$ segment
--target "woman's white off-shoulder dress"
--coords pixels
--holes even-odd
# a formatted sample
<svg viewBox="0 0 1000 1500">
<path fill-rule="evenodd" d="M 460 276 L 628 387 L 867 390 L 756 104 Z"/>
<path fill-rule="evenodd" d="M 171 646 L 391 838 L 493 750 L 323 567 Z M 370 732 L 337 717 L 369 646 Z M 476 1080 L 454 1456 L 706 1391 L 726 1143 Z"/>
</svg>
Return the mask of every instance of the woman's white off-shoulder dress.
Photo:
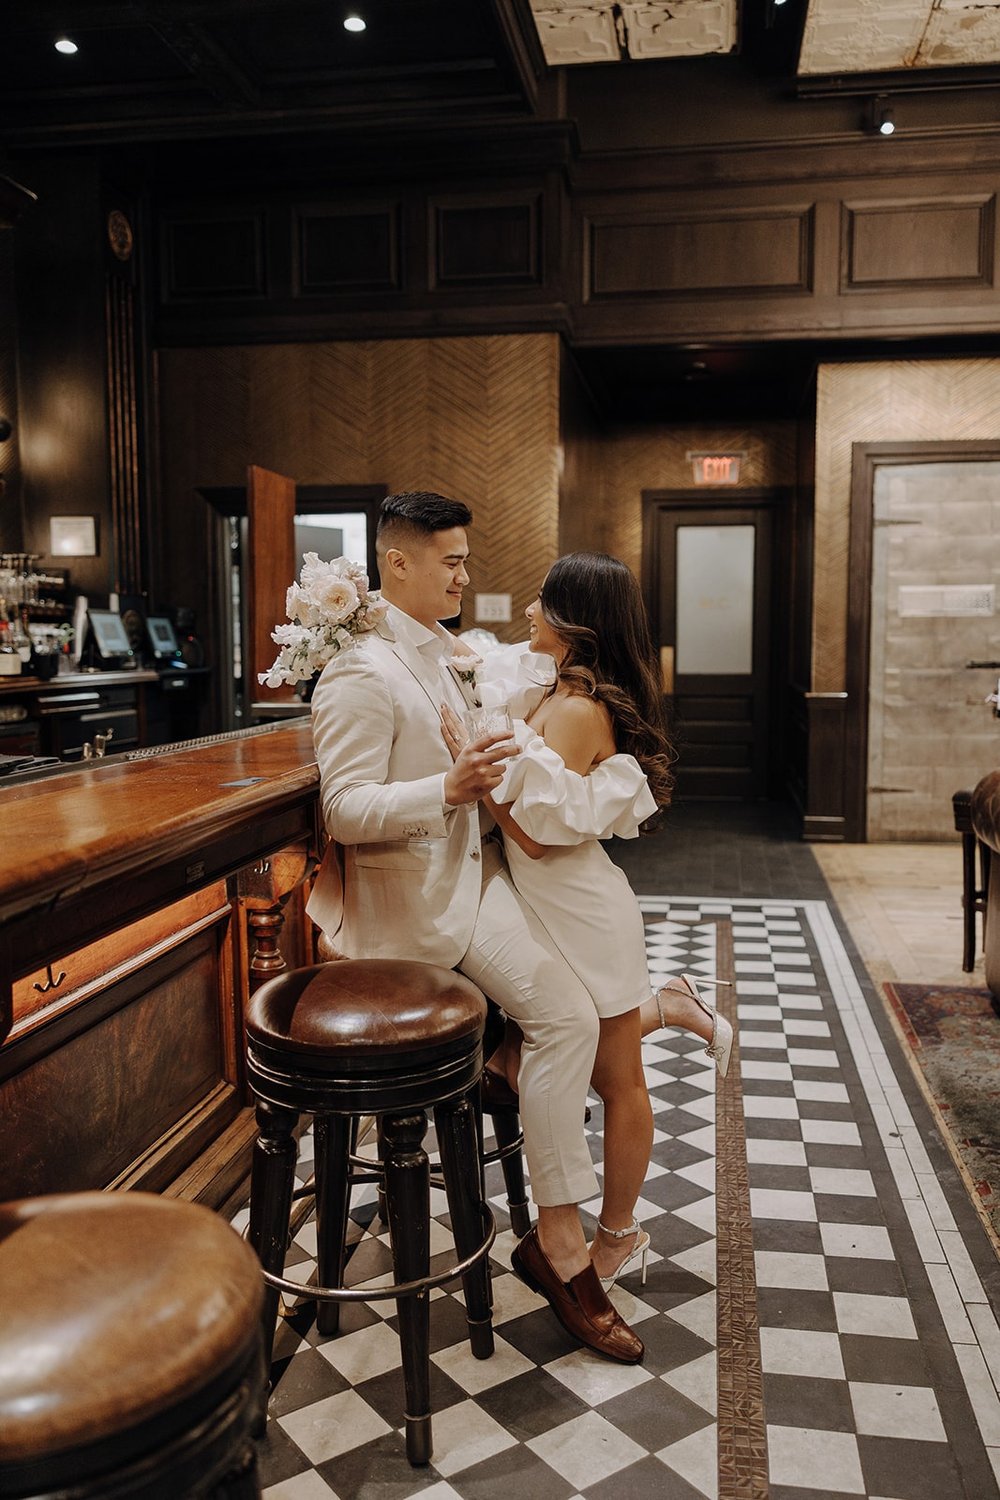
<svg viewBox="0 0 1000 1500">
<path fill-rule="evenodd" d="M 507 806 L 516 823 L 535 841 L 552 847 L 534 861 L 510 839 L 505 839 L 506 858 L 516 889 L 538 916 L 592 997 L 600 1017 L 618 1016 L 637 1007 L 651 995 L 641 911 L 626 876 L 611 860 L 599 841 L 613 837 L 635 838 L 640 824 L 657 810 L 640 764 L 631 755 L 616 753 L 583 775 L 568 769 L 563 761 L 524 720 L 542 700 L 556 673 L 552 659 L 517 645 L 487 653 L 476 679 L 485 707 L 508 701 L 521 754 L 509 761 L 503 781 L 491 796 Z"/>
</svg>

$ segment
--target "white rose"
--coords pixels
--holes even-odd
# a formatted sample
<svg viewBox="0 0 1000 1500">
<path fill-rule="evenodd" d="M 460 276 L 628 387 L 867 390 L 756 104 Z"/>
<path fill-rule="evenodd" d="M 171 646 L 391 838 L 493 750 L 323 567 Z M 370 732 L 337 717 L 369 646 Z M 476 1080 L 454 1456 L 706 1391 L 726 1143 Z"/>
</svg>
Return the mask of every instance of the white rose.
<svg viewBox="0 0 1000 1500">
<path fill-rule="evenodd" d="M 312 594 L 312 600 L 323 617 L 338 623 L 344 620 L 358 608 L 359 598 L 357 590 L 353 582 L 347 578 L 329 577 L 316 587 Z"/>
</svg>

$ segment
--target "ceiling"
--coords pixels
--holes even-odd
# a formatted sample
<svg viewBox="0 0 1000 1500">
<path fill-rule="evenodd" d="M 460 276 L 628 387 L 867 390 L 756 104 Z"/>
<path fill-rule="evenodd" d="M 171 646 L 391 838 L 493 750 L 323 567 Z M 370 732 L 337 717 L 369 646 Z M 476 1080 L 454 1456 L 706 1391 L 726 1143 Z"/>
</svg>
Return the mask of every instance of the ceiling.
<svg viewBox="0 0 1000 1500">
<path fill-rule="evenodd" d="M 683 68 L 685 58 L 717 54 L 719 68 L 770 67 L 777 88 L 792 86 L 800 30 L 799 85 L 813 87 L 825 76 L 857 79 L 858 69 L 895 73 L 901 87 L 961 65 L 963 78 L 1000 56 L 1000 0 L 786 0 L 671 0 L 667 3 L 609 5 L 603 0 L 6 0 L 3 25 L 5 86 L 0 92 L 0 175 L 8 152 L 67 143 L 217 141 L 256 137 L 258 160 L 264 160 L 266 138 L 294 135 L 322 152 L 327 132 L 347 123 L 373 133 L 456 121 L 483 124 L 488 134 L 498 117 L 531 120 L 550 64 L 629 67 L 657 57 Z M 774 418 L 794 415 L 817 360 L 885 357 L 885 346 L 772 344 L 739 348 L 604 348 L 577 351 L 578 363 L 602 410 L 612 419 L 676 421 Z M 341 23 L 353 5 L 369 19 L 366 31 L 351 35 Z M 926 343 L 893 353 L 948 354 L 946 343 Z M 68 33 L 80 48 L 74 56 L 59 55 L 52 42 Z"/>
</svg>

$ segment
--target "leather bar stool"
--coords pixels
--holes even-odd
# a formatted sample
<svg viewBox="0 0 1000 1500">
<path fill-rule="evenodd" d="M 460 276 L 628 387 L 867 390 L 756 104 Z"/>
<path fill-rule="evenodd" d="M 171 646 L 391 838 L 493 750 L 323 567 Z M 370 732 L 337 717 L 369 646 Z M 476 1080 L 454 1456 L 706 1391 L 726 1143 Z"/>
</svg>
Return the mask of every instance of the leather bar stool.
<svg viewBox="0 0 1000 1500">
<path fill-rule="evenodd" d="M 252 1433 L 264 1398 L 265 1378 L 260 1322 L 262 1298 L 259 1263 L 228 1225 L 206 1208 L 145 1193 L 84 1193 L 26 1199 L 0 1205 L 0 1495 L 55 1500 L 249 1500 L 260 1495 Z"/>
<path fill-rule="evenodd" d="M 476 1104 L 486 1006 L 479 989 L 453 971 L 418 962 L 364 959 L 322 964 L 285 972 L 262 985 L 251 999 L 247 1014 L 248 1078 L 257 1098 L 258 1135 L 252 1165 L 249 1240 L 260 1256 L 267 1285 L 264 1313 L 265 1347 L 271 1352 L 279 1291 L 317 1299 L 317 1330 L 328 1335 L 339 1331 L 339 1306 L 343 1301 L 397 1299 L 405 1396 L 406 1452 L 412 1464 L 428 1463 L 432 1451 L 429 1382 L 429 1290 L 462 1275 L 472 1353 L 482 1359 L 494 1351 L 487 1255 L 496 1231 L 484 1196 Z M 353 1120 L 362 1115 L 376 1115 L 395 1278 L 392 1288 L 344 1288 Z M 295 1130 L 302 1111 L 314 1115 L 318 1285 L 305 1288 L 283 1277 L 294 1186 Z M 436 1276 L 429 1273 L 430 1172 L 423 1141 L 432 1109 L 459 1263 Z"/>
<path fill-rule="evenodd" d="M 488 1092 L 485 1086 L 481 1089 L 481 1110 L 491 1116 L 496 1147 L 484 1151 L 482 1159 L 484 1167 L 498 1162 L 503 1174 L 511 1227 L 518 1239 L 527 1234 L 531 1226 L 523 1161 L 523 1133 L 520 1122 L 517 1096 L 507 1090 Z M 490 997 L 486 995 L 487 1015 L 483 1055 L 488 1058 L 502 1039 L 505 1021 L 502 1011 Z M 326 934 L 321 931 L 316 936 L 316 951 L 318 958 L 329 963 L 345 961 Z"/>
</svg>

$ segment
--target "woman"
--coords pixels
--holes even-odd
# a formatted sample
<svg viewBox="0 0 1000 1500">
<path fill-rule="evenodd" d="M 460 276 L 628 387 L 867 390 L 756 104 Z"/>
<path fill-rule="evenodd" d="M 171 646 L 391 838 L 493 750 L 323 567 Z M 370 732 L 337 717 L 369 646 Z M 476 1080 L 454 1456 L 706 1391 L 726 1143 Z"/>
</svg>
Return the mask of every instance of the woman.
<svg viewBox="0 0 1000 1500">
<path fill-rule="evenodd" d="M 624 873 L 610 860 L 598 839 L 616 834 L 631 838 L 669 798 L 672 779 L 656 659 L 637 582 L 624 563 L 603 554 L 576 553 L 560 559 L 548 573 L 537 600 L 528 607 L 529 651 L 553 658 L 556 676 L 549 689 L 533 690 L 525 662 L 510 683 L 510 652 L 486 660 L 481 676 L 485 691 L 510 690 L 515 712 L 524 708 L 525 723 L 515 725 L 520 752 L 492 797 L 492 809 L 503 834 L 511 877 L 593 997 L 600 1019 L 600 1040 L 591 1084 L 604 1103 L 604 1198 L 590 1257 L 606 1290 L 640 1259 L 644 1276 L 649 1239 L 633 1215 L 649 1161 L 653 1125 L 640 1054 L 640 1038 L 663 1026 L 683 1027 L 699 1035 L 724 1075 L 732 1046 L 732 1027 L 701 998 L 689 974 L 651 995 L 641 913 Z M 576 1212 L 553 1222 L 551 1214 L 540 1219 L 540 1244 L 555 1265 L 582 1233 Z M 489 1062 L 516 1088 L 517 1045 L 512 1040 Z M 466 736 L 454 715 L 444 714 L 445 737 L 455 754 Z"/>
</svg>

